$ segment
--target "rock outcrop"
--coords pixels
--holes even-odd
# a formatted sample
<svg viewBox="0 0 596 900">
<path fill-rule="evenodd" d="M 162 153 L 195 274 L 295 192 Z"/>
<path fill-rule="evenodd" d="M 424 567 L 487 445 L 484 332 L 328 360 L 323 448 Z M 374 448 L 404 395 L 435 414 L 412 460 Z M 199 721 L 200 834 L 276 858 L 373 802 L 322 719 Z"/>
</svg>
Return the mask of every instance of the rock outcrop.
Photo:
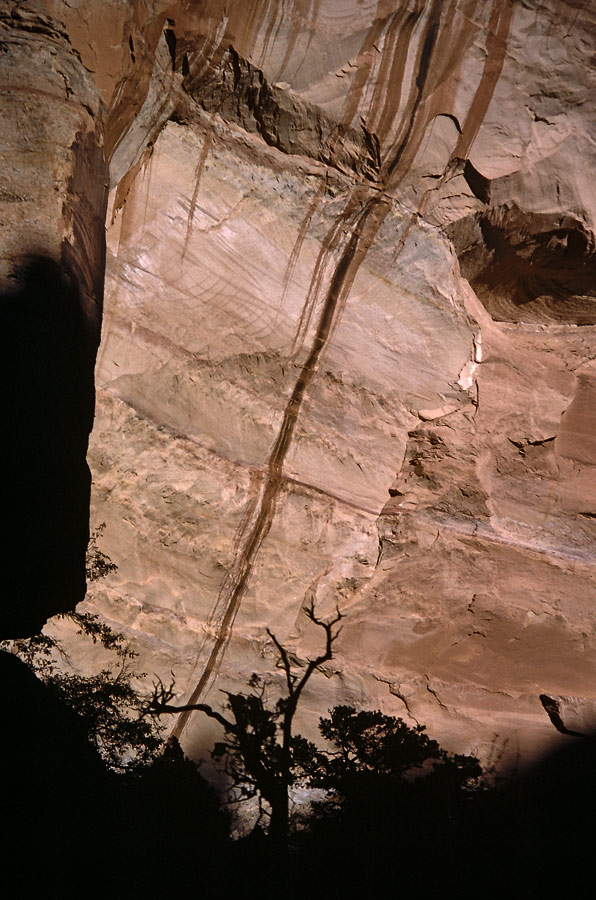
<svg viewBox="0 0 596 900">
<path fill-rule="evenodd" d="M 103 145 L 103 119 L 98 88 L 71 45 L 63 23 L 53 17 L 43 3 L 0 3 L 0 42 L 2 141 L 0 180 L 0 284 L 2 312 L 3 409 L 7 430 L 8 459 L 6 473 L 2 569 L 5 587 L 0 627 L 2 637 L 15 637 L 38 632 L 49 615 L 72 608 L 84 596 L 90 477 L 85 457 L 93 416 L 93 370 L 99 338 L 105 262 L 104 222 L 108 191 L 108 174 Z"/>
<path fill-rule="evenodd" d="M 180 697 L 218 699 L 220 689 L 241 688 L 255 670 L 280 683 L 265 629 L 270 627 L 300 661 L 312 654 L 317 637 L 302 611 L 312 599 L 321 614 L 338 606 L 347 615 L 336 658 L 305 699 L 300 726 L 312 735 L 317 716 L 339 701 L 383 709 L 421 723 L 449 747 L 509 766 L 536 755 L 558 736 L 539 697 L 552 697 L 569 729 L 586 730 L 596 725 L 595 663 L 596 395 L 596 198 L 588 174 L 596 163 L 593 139 L 596 15 L 586 4 L 556 0 L 315 0 L 113 4 L 112 29 L 101 31 L 98 4 L 83 0 L 58 6 L 78 64 L 101 101 L 103 145 L 110 164 L 105 317 L 96 377 L 98 405 L 89 458 L 94 479 L 92 521 L 106 521 L 105 548 L 120 568 L 94 600 L 101 613 L 132 637 L 146 668 L 165 677 L 173 670 Z M 188 750 L 201 753 L 212 735 L 192 716 L 175 725 Z M 47 132 L 49 142 L 65 147 L 65 137 Z"/>
</svg>

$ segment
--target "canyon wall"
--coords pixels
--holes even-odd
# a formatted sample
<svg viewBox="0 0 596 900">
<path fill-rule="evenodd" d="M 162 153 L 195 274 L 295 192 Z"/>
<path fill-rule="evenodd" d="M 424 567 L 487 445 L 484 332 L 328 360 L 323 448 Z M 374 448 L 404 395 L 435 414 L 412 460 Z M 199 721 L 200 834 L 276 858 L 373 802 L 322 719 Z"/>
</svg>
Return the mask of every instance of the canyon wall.
<svg viewBox="0 0 596 900">
<path fill-rule="evenodd" d="M 266 628 L 273 630 L 299 664 L 317 651 L 320 636 L 303 611 L 312 602 L 321 616 L 339 608 L 346 617 L 334 660 L 311 682 L 298 727 L 313 736 L 318 716 L 338 702 L 377 708 L 423 724 L 452 750 L 478 753 L 487 765 L 515 766 L 539 755 L 558 736 L 539 696 L 556 703 L 566 728 L 584 731 L 596 725 L 595 553 L 596 513 L 596 285 L 594 164 L 596 12 L 584 3 L 553 0 L 273 0 L 98 4 L 82 1 L 50 4 L 99 99 L 104 157 L 109 161 L 105 314 L 96 374 L 97 408 L 89 455 L 93 477 L 92 524 L 106 521 L 103 547 L 120 568 L 96 593 L 91 606 L 131 637 L 144 670 L 175 679 L 178 699 L 222 703 L 222 690 L 243 689 L 253 671 L 270 676 L 272 696 L 282 683 Z M 215 733 L 195 714 L 173 725 L 189 753 L 204 755 Z M 46 129 L 47 140 L 64 147 L 66 139 Z"/>
<path fill-rule="evenodd" d="M 88 537 L 90 476 L 85 457 L 93 416 L 93 370 L 99 338 L 105 262 L 104 222 L 108 191 L 108 172 L 103 143 L 103 111 L 99 89 L 73 49 L 65 25 L 51 16 L 45 5 L 2 2 L 0 6 L 0 101 L 2 122 L 0 176 L 0 269 L 3 411 L 6 428 L 3 532 L 1 541 L 4 596 L 0 613 L 0 637 L 15 637 L 38 632 L 49 615 L 72 608 L 85 594 L 85 553 Z"/>
</svg>

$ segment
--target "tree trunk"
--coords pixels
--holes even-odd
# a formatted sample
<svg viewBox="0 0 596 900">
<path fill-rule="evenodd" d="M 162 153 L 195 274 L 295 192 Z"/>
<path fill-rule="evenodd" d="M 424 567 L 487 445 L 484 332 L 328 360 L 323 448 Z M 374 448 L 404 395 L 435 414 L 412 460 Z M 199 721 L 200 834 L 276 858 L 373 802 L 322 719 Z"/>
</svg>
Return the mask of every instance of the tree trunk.
<svg viewBox="0 0 596 900">
<path fill-rule="evenodd" d="M 270 801 L 271 809 L 271 814 L 269 830 L 269 836 L 271 843 L 275 845 L 279 852 L 286 852 L 288 844 L 289 814 L 289 801 L 287 785 L 283 784 L 276 792 Z"/>
</svg>

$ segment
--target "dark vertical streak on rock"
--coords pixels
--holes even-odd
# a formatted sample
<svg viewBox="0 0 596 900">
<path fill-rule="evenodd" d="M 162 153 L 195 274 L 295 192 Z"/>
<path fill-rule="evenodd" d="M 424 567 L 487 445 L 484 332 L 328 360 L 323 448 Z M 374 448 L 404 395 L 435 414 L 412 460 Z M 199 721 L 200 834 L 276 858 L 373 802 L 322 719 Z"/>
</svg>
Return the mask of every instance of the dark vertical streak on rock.
<svg viewBox="0 0 596 900">
<path fill-rule="evenodd" d="M 263 41 L 263 44 L 258 64 L 259 68 L 261 67 L 266 59 L 272 34 L 277 20 L 277 7 L 281 1 L 282 8 L 280 12 L 279 21 L 275 37 L 277 38 L 281 24 L 283 20 L 283 4 L 284 0 L 276 0 L 276 8 L 272 11 Z"/>
<path fill-rule="evenodd" d="M 357 56 L 358 66 L 346 98 L 339 125 L 348 128 L 360 106 L 367 83 L 371 73 L 372 65 L 370 55 L 383 31 L 384 21 L 380 16 L 381 8 L 385 0 L 378 0 L 377 13 L 371 27 L 368 31 Z"/>
<path fill-rule="evenodd" d="M 231 635 L 231 630 L 258 552 L 271 527 L 283 477 L 283 464 L 291 443 L 305 393 L 315 373 L 318 361 L 337 323 L 337 319 L 368 249 L 390 208 L 389 202 L 376 196 L 369 200 L 360 209 L 356 198 L 351 196 L 340 219 L 343 223 L 356 208 L 353 228 L 340 256 L 327 291 L 310 351 L 286 406 L 279 431 L 268 460 L 266 476 L 257 513 L 232 572 L 224 584 L 217 605 L 225 607 L 217 632 L 215 641 L 202 674 L 187 703 L 196 704 L 216 676 Z M 180 737 L 191 712 L 183 712 L 172 733 Z"/>
<path fill-rule="evenodd" d="M 308 23 L 307 27 L 309 34 L 302 61 L 293 74 L 297 75 L 308 55 L 312 42 L 315 31 L 318 18 L 320 0 L 312 0 L 307 15 Z M 296 45 L 297 38 L 301 30 L 299 26 L 294 29 L 289 42 L 280 67 L 277 73 L 276 80 L 279 81 L 289 62 Z"/>
<path fill-rule="evenodd" d="M 279 306 L 279 310 L 283 309 L 283 305 L 296 266 L 311 222 L 313 217 L 317 211 L 325 191 L 325 182 L 323 181 L 316 192 L 300 225 L 297 237 L 295 242 L 286 267 L 282 284 L 282 292 Z M 298 331 L 294 341 L 295 342 L 298 334 Z"/>
<path fill-rule="evenodd" d="M 186 232 L 181 259 L 181 263 L 185 258 L 192 231 L 192 225 L 197 202 L 201 179 L 207 158 L 213 139 L 213 125 L 215 113 L 212 114 L 206 128 L 204 139 L 199 158 L 195 171 L 193 192 L 189 209 Z"/>
<path fill-rule="evenodd" d="M 513 12 L 512 0 L 494 0 L 487 31 L 486 58 L 481 77 L 463 126 L 462 131 L 452 158 L 466 159 L 486 114 L 503 68 L 507 47 L 507 43 Z"/>
<path fill-rule="evenodd" d="M 433 52 L 438 34 L 441 9 L 441 4 L 439 0 L 435 0 L 429 16 L 429 25 L 422 46 L 417 67 L 415 95 L 408 121 L 406 131 L 391 161 L 386 168 L 386 177 L 391 178 L 400 162 L 414 130 L 417 116 L 423 98 Z"/>
<path fill-rule="evenodd" d="M 373 110 L 378 107 L 377 93 L 385 99 L 377 121 L 371 124 L 382 141 L 387 136 L 395 118 L 395 108 L 394 98 L 401 93 L 405 71 L 405 68 L 412 32 L 420 14 L 419 12 L 410 12 L 402 26 L 401 17 L 397 17 L 393 26 L 396 32 L 395 45 L 392 55 L 384 53 L 385 58 L 390 69 L 388 76 L 382 69 L 373 96 Z"/>
<path fill-rule="evenodd" d="M 316 261 L 306 298 L 296 330 L 291 348 L 292 358 L 299 351 L 308 331 L 321 289 L 327 266 L 331 258 L 331 254 L 337 249 L 341 236 L 341 230 L 347 219 L 353 211 L 348 203 L 341 215 L 337 217 L 322 243 Z"/>
<path fill-rule="evenodd" d="M 334 254 L 342 247 L 322 303 L 310 349 L 289 398 L 260 485 L 251 495 L 236 540 L 236 561 L 222 587 L 209 623 L 215 630 L 215 639 L 199 681 L 187 702 L 194 705 L 209 688 L 218 671 L 231 636 L 233 626 L 257 556 L 271 528 L 283 480 L 283 466 L 291 445 L 302 405 L 320 359 L 337 326 L 356 275 L 389 210 L 390 201 L 378 193 L 373 196 L 355 188 L 326 235 L 318 255 L 292 347 L 294 352 L 308 333 L 320 299 L 324 281 Z M 448 94 L 443 81 L 452 68 L 458 69 L 461 46 L 468 47 L 477 29 L 467 13 L 476 6 L 475 0 L 469 0 L 461 17 L 456 2 L 430 1 L 426 20 L 422 23 L 414 67 L 416 73 L 392 149 L 388 153 L 378 181 L 386 188 L 396 188 L 412 163 L 428 123 Z M 417 2 L 413 11 L 394 12 L 385 0 L 378 0 L 375 18 L 358 53 L 359 66 L 344 105 L 337 140 L 342 138 L 362 103 L 373 66 L 371 54 L 383 32 L 387 30 L 368 124 L 378 130 L 381 142 L 390 133 L 396 116 L 391 103 L 384 93 L 389 83 L 401 93 L 414 33 L 426 4 Z M 503 65 L 512 10 L 510 0 L 494 0 L 488 29 L 487 60 L 454 155 L 460 156 L 470 148 L 491 99 Z M 303 221 L 284 278 L 282 293 L 283 300 L 318 200 L 317 196 Z M 173 733 L 180 736 L 191 714 L 187 711 L 180 716 Z M 440 57 L 436 45 L 448 42 Z"/>
</svg>

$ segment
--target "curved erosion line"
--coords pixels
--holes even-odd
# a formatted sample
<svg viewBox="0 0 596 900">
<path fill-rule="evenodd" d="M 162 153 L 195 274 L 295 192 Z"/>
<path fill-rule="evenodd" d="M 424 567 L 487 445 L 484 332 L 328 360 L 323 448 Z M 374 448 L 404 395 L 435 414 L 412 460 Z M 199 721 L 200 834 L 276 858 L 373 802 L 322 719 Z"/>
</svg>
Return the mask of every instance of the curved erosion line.
<svg viewBox="0 0 596 900">
<path fill-rule="evenodd" d="M 255 561 L 263 542 L 270 531 L 283 478 L 283 464 L 291 443 L 305 393 L 314 375 L 318 361 L 336 324 L 336 316 L 340 313 L 367 251 L 390 208 L 389 204 L 376 196 L 367 202 L 358 214 L 353 229 L 337 264 L 327 292 L 310 352 L 295 385 L 286 407 L 280 429 L 269 458 L 267 479 L 264 486 L 258 513 L 230 576 L 223 586 L 216 608 L 226 604 L 213 647 L 201 676 L 188 701 L 188 705 L 196 704 L 217 675 L 232 634 L 232 628 Z M 179 739 L 192 712 L 187 710 L 181 714 L 172 732 Z M 348 206 L 352 204 L 354 198 L 349 197 Z M 341 219 L 346 220 L 343 212 Z"/>
<path fill-rule="evenodd" d="M 596 555 L 587 551 L 567 545 L 560 544 L 556 545 L 545 542 L 541 544 L 522 538 L 516 539 L 505 532 L 499 533 L 488 526 L 478 522 L 466 522 L 462 519 L 444 518 L 423 513 L 412 512 L 404 514 L 412 519 L 433 525 L 437 528 L 438 534 L 442 530 L 447 531 L 464 540 L 472 540 L 477 542 L 495 544 L 521 553 L 526 551 L 548 559 L 560 559 L 586 566 L 592 569 L 596 564 Z M 388 512 L 389 516 L 396 514 Z"/>
</svg>

